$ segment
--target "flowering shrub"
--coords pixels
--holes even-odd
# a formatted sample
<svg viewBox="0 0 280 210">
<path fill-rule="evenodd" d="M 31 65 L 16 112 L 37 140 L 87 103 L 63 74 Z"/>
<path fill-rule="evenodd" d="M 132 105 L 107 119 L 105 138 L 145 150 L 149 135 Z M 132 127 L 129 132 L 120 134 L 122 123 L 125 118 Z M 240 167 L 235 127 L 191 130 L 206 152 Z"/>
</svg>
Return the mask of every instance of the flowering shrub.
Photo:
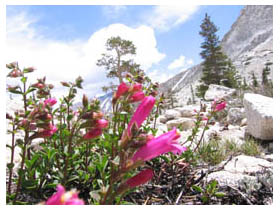
<svg viewBox="0 0 280 210">
<path fill-rule="evenodd" d="M 155 137 L 157 130 L 155 126 L 162 102 L 162 96 L 157 96 L 158 84 L 153 84 L 149 78 L 143 76 L 143 72 L 127 77 L 127 81 L 119 85 L 112 99 L 113 112 L 111 117 L 104 115 L 100 109 L 100 102 L 96 99 L 89 100 L 85 94 L 82 99 L 82 106 L 73 111 L 73 106 L 77 92 L 81 89 L 83 80 L 80 76 L 73 82 L 61 82 L 62 86 L 68 89 L 68 94 L 59 100 L 50 95 L 54 85 L 46 83 L 46 78 L 39 79 L 36 83 L 28 85 L 26 74 L 35 71 L 32 67 L 21 70 L 16 62 L 6 65 L 9 70 L 8 77 L 20 79 L 22 85 L 8 86 L 7 91 L 22 97 L 24 109 L 20 109 L 13 114 L 6 114 L 12 129 L 8 130 L 12 138 L 9 146 L 11 153 L 11 159 L 7 166 L 9 173 L 7 192 L 7 203 L 20 204 L 19 195 L 23 192 L 31 195 L 39 200 L 45 200 L 46 205 L 118 204 L 120 204 L 124 195 L 134 188 L 152 180 L 154 173 L 153 169 L 145 163 L 162 155 L 170 152 L 178 157 L 189 150 L 178 142 L 180 135 L 176 128 L 159 136 Z M 202 120 L 206 121 L 205 128 L 207 127 L 213 114 L 225 108 L 226 102 L 214 102 L 209 116 L 202 116 L 197 112 L 197 123 L 189 140 L 194 139 Z M 14 158 L 16 147 L 21 149 L 21 160 L 19 170 L 15 171 Z M 32 147 L 33 140 L 42 138 L 39 151 Z M 73 190 L 66 192 L 64 186 L 68 189 L 76 188 L 78 191 Z M 13 184 L 16 184 L 15 190 L 11 189 Z M 16 138 L 17 134 L 22 134 L 20 138 Z M 135 109 L 135 102 L 139 103 Z M 12 177 L 17 172 L 16 178 Z"/>
</svg>

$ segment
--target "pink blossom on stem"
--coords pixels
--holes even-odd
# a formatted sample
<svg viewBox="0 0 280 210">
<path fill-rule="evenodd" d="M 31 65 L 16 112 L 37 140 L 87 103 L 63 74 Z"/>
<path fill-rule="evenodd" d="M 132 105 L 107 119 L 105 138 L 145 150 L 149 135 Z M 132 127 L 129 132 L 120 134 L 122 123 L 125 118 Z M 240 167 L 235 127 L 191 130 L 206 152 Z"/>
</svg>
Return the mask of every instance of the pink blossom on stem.
<svg viewBox="0 0 280 210">
<path fill-rule="evenodd" d="M 96 127 L 99 128 L 106 128 L 108 125 L 108 121 L 104 119 L 100 119 L 96 121 Z"/>
<path fill-rule="evenodd" d="M 56 126 L 55 126 L 51 124 L 50 123 L 49 129 L 44 130 L 38 133 L 38 136 L 42 138 L 44 138 L 51 137 L 57 130 Z"/>
<path fill-rule="evenodd" d="M 215 106 L 215 110 L 213 111 L 220 111 L 224 109 L 225 109 L 226 105 L 226 101 L 223 101 L 225 102 L 221 102 L 220 104 L 218 104 Z"/>
<path fill-rule="evenodd" d="M 126 93 L 129 89 L 129 88 L 126 83 L 122 82 L 118 87 L 117 92 L 115 94 L 115 98 L 118 99 L 119 98 Z"/>
<path fill-rule="evenodd" d="M 100 128 L 94 128 L 90 130 L 83 136 L 83 139 L 90 139 L 100 136 L 102 133 L 102 129 Z"/>
<path fill-rule="evenodd" d="M 147 117 L 150 113 L 153 108 L 153 107 L 155 103 L 155 98 L 152 96 L 146 96 L 139 105 L 133 115 L 128 125 L 127 131 L 129 136 L 131 135 L 131 128 L 134 123 L 136 123 L 137 127 L 139 128 L 143 122 Z"/>
<path fill-rule="evenodd" d="M 78 196 L 77 192 L 73 190 L 68 192 L 65 192 L 65 188 L 61 185 L 57 185 L 57 192 L 53 195 L 46 201 L 45 205 L 84 205 L 84 201 L 78 198 Z"/>
<path fill-rule="evenodd" d="M 54 98 L 49 98 L 45 100 L 44 103 L 45 106 L 48 105 L 52 106 L 57 103 L 57 100 Z"/>
<path fill-rule="evenodd" d="M 144 170 L 139 173 L 126 181 L 126 184 L 131 188 L 137 187 L 138 186 L 144 184 L 153 178 L 154 175 L 153 170 L 149 169 L 145 169 L 147 170 Z"/>
<path fill-rule="evenodd" d="M 136 152 L 132 158 L 133 161 L 141 160 L 146 161 L 154 158 L 160 155 L 168 152 L 172 152 L 174 154 L 181 154 L 184 150 L 185 152 L 186 148 L 182 146 L 176 141 L 180 136 L 179 132 L 178 134 L 176 128 L 174 128 L 174 129 L 155 138 L 149 141 Z"/>
<path fill-rule="evenodd" d="M 132 87 L 132 92 L 138 92 L 142 90 L 142 84 L 138 83 L 135 83 Z"/>
<path fill-rule="evenodd" d="M 144 99 L 145 95 L 142 91 L 138 91 L 140 92 L 137 92 L 130 96 L 129 100 L 131 101 L 129 102 L 136 102 L 140 101 Z"/>
</svg>

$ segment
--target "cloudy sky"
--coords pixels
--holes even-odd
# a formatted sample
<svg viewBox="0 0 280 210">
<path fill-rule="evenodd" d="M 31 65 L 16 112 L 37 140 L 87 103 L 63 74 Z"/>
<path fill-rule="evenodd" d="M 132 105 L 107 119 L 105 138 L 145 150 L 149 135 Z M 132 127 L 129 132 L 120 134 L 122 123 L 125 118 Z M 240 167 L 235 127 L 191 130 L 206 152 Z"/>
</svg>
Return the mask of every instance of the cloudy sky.
<svg viewBox="0 0 280 210">
<path fill-rule="evenodd" d="M 97 61 L 105 51 L 105 41 L 112 36 L 120 36 L 124 39 L 133 41 L 137 49 L 134 59 L 154 81 L 163 82 L 185 69 L 201 62 L 200 53 L 200 46 L 202 39 L 199 35 L 200 25 L 206 13 L 210 15 L 212 20 L 219 28 L 218 34 L 221 39 L 238 17 L 243 6 L 200 6 L 180 5 L 178 6 L 7 6 L 6 29 L 6 63 L 18 60 L 20 67 L 34 66 L 37 70 L 28 80 L 35 82 L 37 78 L 47 77 L 47 82 L 55 85 L 56 95 L 61 95 L 65 89 L 60 86 L 60 81 L 72 81 L 79 76 L 84 77 L 84 91 L 91 97 L 102 93 L 100 88 L 109 82 L 103 69 L 95 65 Z"/>
</svg>

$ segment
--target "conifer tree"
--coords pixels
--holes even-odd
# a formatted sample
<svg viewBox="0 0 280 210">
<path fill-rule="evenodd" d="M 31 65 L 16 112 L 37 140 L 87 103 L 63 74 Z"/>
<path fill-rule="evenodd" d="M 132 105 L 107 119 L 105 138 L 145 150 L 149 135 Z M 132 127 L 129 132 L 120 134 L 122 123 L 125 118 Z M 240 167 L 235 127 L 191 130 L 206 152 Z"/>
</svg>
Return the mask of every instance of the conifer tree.
<svg viewBox="0 0 280 210">
<path fill-rule="evenodd" d="M 122 38 L 118 36 L 116 37 L 112 37 L 107 40 L 106 44 L 106 48 L 108 52 L 107 54 L 102 54 L 102 58 L 97 61 L 97 66 L 104 66 L 107 72 L 107 77 L 110 78 L 116 78 L 119 80 L 119 84 L 123 82 L 123 79 L 124 73 L 130 73 L 134 74 L 136 71 L 140 70 L 140 65 L 135 63 L 132 59 L 125 60 L 124 57 L 134 55 L 136 54 L 136 48 L 132 42 L 127 40 L 122 39 Z M 115 86 L 112 82 L 109 87 L 103 87 L 104 92 L 109 90 L 107 89 L 114 89 Z"/>
<path fill-rule="evenodd" d="M 197 96 L 203 97 L 208 88 L 209 84 L 225 85 L 229 87 L 236 87 L 238 83 L 236 80 L 238 79 L 237 72 L 234 67 L 232 63 L 228 58 L 222 51 L 220 44 L 219 38 L 215 33 L 219 30 L 214 23 L 210 19 L 210 15 L 209 17 L 206 12 L 205 18 L 200 26 L 202 30 L 198 33 L 204 38 L 204 40 L 201 45 L 202 50 L 200 54 L 204 60 L 202 64 L 202 71 L 203 73 L 200 81 L 201 85 L 197 87 Z"/>
<path fill-rule="evenodd" d="M 267 85 L 269 81 L 268 78 L 269 73 L 270 75 L 270 67 L 269 69 L 268 65 L 266 65 L 262 72 L 262 85 Z"/>
<path fill-rule="evenodd" d="M 227 65 L 227 56 L 223 54 L 222 49 L 220 45 L 219 37 L 215 34 L 218 30 L 214 23 L 210 20 L 210 16 L 206 14 L 202 24 L 200 25 L 201 29 L 202 30 L 198 33 L 204 38 L 204 42 L 202 42 L 201 46 L 202 50 L 200 54 L 201 56 L 204 60 L 202 66 L 203 64 L 203 74 L 201 79 L 204 83 L 208 85 L 211 84 L 220 84 L 220 82 L 223 77 L 223 72 Z"/>
<path fill-rule="evenodd" d="M 259 86 L 258 83 L 257 79 L 254 73 L 255 72 L 252 72 L 252 76 L 253 84 L 254 87 L 258 87 Z"/>
</svg>

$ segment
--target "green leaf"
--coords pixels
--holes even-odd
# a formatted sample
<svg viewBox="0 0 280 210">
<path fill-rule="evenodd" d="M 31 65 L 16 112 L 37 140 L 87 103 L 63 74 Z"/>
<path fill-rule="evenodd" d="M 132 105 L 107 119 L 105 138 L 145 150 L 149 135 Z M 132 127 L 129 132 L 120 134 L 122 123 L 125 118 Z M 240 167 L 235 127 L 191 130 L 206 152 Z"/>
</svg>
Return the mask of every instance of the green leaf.
<svg viewBox="0 0 280 210">
<path fill-rule="evenodd" d="M 202 193 L 203 191 L 201 187 L 194 185 L 193 184 L 192 189 L 193 189 L 198 192 Z"/>
<path fill-rule="evenodd" d="M 225 196 L 225 193 L 221 192 L 216 192 L 215 195 L 216 197 L 221 198 Z"/>
<path fill-rule="evenodd" d="M 71 121 L 73 119 L 74 115 L 70 114 L 67 116 L 67 121 Z"/>
<path fill-rule="evenodd" d="M 27 94 L 28 94 L 36 90 L 36 88 L 32 87 L 28 88 L 28 89 L 26 93 Z"/>
<path fill-rule="evenodd" d="M 169 158 L 163 155 L 162 155 L 159 157 L 165 161 L 163 162 L 169 163 L 170 162 Z"/>
<path fill-rule="evenodd" d="M 201 197 L 201 198 L 203 202 L 203 203 L 207 203 L 209 200 L 209 198 L 208 197 L 204 195 L 204 196 Z"/>
<path fill-rule="evenodd" d="M 8 163 L 7 166 L 10 170 L 14 167 L 14 163 Z"/>
<path fill-rule="evenodd" d="M 26 83 L 27 79 L 27 77 L 22 77 L 21 80 L 23 83 Z"/>
</svg>

